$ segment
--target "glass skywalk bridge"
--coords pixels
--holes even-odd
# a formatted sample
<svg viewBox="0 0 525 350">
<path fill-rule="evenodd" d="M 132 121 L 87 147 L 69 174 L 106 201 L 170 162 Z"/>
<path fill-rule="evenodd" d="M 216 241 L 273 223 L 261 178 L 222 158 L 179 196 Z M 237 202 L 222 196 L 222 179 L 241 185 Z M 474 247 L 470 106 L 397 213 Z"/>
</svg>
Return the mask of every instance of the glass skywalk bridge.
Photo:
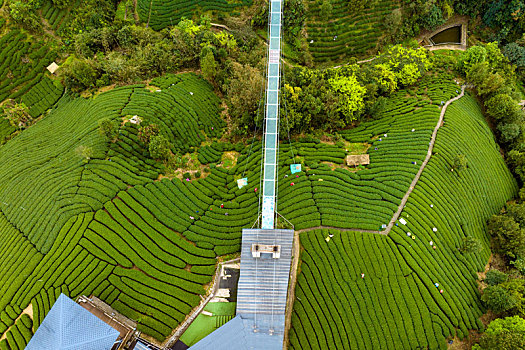
<svg viewBox="0 0 525 350">
<path fill-rule="evenodd" d="M 285 316 L 289 276 L 292 254 L 293 230 L 275 229 L 277 198 L 276 194 L 277 184 L 279 112 L 282 0 L 270 1 L 269 38 L 264 130 L 264 147 L 262 189 L 262 220 L 260 229 L 243 229 L 242 238 L 240 276 L 238 286 L 236 317 L 194 345 L 190 349 L 233 350 L 255 349 L 274 350 L 282 349 L 285 329 Z"/>
</svg>

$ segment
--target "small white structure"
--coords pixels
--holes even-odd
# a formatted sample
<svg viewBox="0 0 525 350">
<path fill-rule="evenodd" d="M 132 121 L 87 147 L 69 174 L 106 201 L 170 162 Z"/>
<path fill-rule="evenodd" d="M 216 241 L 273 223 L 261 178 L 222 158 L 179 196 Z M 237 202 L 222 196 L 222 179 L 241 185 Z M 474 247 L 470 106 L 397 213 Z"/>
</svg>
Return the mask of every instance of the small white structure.
<svg viewBox="0 0 525 350">
<path fill-rule="evenodd" d="M 248 185 L 248 178 L 246 177 L 247 178 L 242 178 L 237 180 L 237 184 L 239 189 L 243 188 L 243 187 Z"/>
<path fill-rule="evenodd" d="M 400 218 L 399 221 L 401 224 L 406 225 L 407 223 L 407 222 L 404 218 Z"/>
<path fill-rule="evenodd" d="M 224 298 L 226 299 L 230 297 L 230 289 L 226 288 L 220 288 L 217 290 L 217 294 L 216 292 L 215 297 L 220 298 Z"/>
<path fill-rule="evenodd" d="M 139 124 L 143 121 L 142 120 L 138 115 L 134 115 L 129 121 L 131 121 L 129 122 L 135 124 Z"/>
<path fill-rule="evenodd" d="M 47 70 L 52 74 L 56 73 L 54 72 L 60 67 L 54 62 L 52 62 L 48 67 L 47 65 Z"/>
</svg>

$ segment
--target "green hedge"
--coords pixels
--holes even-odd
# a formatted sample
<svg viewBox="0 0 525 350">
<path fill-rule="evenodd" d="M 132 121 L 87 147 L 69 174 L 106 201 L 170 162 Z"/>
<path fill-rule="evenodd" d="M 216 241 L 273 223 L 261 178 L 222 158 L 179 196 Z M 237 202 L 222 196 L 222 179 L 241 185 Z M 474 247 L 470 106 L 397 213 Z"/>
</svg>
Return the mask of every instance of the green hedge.
<svg viewBox="0 0 525 350">
<path fill-rule="evenodd" d="M 486 220 L 517 193 L 516 183 L 502 161 L 493 138 L 474 98 L 467 96 L 449 106 L 445 115 L 446 127 L 439 130 L 433 156 L 422 174 L 401 215 L 407 222 L 406 226 L 398 223 L 387 236 L 360 233 L 318 230 L 301 234 L 301 243 L 303 247 L 301 273 L 298 277 L 290 337 L 291 348 L 338 348 L 345 343 L 357 348 L 446 348 L 446 338 L 457 333 L 461 337 L 468 335 L 469 330 L 483 328 L 478 319 L 485 311 L 479 299 L 476 271 L 482 271 L 490 255 L 489 242 L 486 232 Z M 467 258 L 457 251 L 465 235 L 476 237 L 484 243 L 484 250 Z M 450 171 L 453 158 L 458 153 L 466 154 L 469 164 L 467 169 L 459 173 Z M 352 218 L 349 214 L 340 219 L 330 213 L 330 222 L 339 227 Z M 326 178 L 330 173 L 324 172 L 318 175 Z M 429 245 L 430 240 L 437 246 L 435 250 Z M 328 242 L 324 239 L 330 234 L 334 235 Z M 366 211 L 360 220 L 365 223 Z"/>
</svg>

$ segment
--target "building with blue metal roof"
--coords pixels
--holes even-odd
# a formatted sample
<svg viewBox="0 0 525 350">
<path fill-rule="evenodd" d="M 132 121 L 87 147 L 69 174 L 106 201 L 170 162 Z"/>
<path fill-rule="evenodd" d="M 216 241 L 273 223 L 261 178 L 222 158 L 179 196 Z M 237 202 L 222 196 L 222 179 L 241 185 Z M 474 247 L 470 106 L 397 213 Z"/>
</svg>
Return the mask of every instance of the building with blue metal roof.
<svg viewBox="0 0 525 350">
<path fill-rule="evenodd" d="M 28 344 L 25 350 L 110 350 L 117 339 L 120 332 L 113 328 L 63 294 L 60 295 Z"/>
</svg>

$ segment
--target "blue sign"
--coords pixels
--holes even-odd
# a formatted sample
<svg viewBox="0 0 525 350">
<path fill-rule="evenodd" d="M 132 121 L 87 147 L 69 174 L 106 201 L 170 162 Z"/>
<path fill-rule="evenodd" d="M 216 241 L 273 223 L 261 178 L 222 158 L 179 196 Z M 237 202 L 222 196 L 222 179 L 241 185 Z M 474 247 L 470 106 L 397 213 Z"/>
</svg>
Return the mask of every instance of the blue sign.
<svg viewBox="0 0 525 350">
<path fill-rule="evenodd" d="M 301 164 L 291 164 L 290 167 L 291 173 L 294 174 L 298 172 L 301 172 Z"/>
</svg>

